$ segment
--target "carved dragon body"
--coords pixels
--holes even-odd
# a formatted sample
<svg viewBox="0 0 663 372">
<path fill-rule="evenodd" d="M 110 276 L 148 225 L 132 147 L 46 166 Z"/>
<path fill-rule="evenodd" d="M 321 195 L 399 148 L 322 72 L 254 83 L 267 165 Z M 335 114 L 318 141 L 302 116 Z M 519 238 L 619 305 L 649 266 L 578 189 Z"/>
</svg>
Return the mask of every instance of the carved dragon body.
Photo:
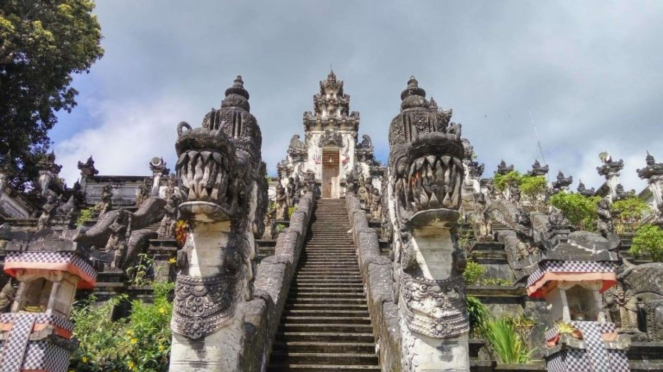
<svg viewBox="0 0 663 372">
<path fill-rule="evenodd" d="M 394 272 L 401 320 L 403 371 L 442 371 L 468 371 L 467 334 L 469 327 L 465 301 L 465 288 L 462 276 L 466 262 L 464 253 L 458 245 L 455 226 L 459 216 L 464 169 L 462 162 L 464 154 L 460 125 L 450 122 L 451 111 L 438 111 L 436 105 L 430 105 L 415 79 L 411 78 L 406 89 L 401 95 L 401 113 L 392 121 L 389 136 L 390 145 L 389 174 L 389 214 L 394 230 Z M 443 352 L 450 362 L 443 367 L 439 361 Z"/>
<path fill-rule="evenodd" d="M 249 112 L 248 93 L 243 87 L 243 80 L 239 76 L 228 90 L 219 110 L 213 110 L 205 116 L 202 127 L 193 129 L 186 123 L 179 123 L 176 147 L 178 158 L 176 169 L 183 202 L 179 206 L 180 215 L 189 221 L 191 230 L 178 258 L 179 270 L 175 291 L 174 308 L 171 326 L 174 332 L 171 370 L 239 371 L 239 356 L 224 355 L 223 345 L 239 345 L 243 336 L 243 303 L 252 296 L 254 246 L 253 235 L 262 236 L 267 203 L 267 186 L 264 180 L 265 167 L 261 157 L 261 133 L 256 120 Z"/>
</svg>

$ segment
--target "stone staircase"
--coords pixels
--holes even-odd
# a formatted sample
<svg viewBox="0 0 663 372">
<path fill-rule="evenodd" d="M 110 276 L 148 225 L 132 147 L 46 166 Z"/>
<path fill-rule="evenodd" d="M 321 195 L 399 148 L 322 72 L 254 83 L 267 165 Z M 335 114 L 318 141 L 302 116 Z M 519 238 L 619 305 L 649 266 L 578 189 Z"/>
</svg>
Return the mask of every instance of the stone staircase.
<svg viewBox="0 0 663 372">
<path fill-rule="evenodd" d="M 347 233 L 350 228 L 344 200 L 325 199 L 318 202 L 304 249 L 300 258 L 296 275 L 289 292 L 279 329 L 274 342 L 268 371 L 308 371 L 312 372 L 343 371 L 379 371 L 370 316 L 368 311 L 354 246 L 351 236 Z"/>
</svg>

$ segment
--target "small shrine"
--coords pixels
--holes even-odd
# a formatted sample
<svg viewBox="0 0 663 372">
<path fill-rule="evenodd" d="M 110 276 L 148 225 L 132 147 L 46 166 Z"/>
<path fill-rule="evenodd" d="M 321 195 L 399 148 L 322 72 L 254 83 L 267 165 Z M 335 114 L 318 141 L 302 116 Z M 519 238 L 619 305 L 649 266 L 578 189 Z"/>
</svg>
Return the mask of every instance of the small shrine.
<svg viewBox="0 0 663 372">
<path fill-rule="evenodd" d="M 97 272 L 89 260 L 90 252 L 64 234 L 55 233 L 50 228 L 35 232 L 23 229 L 12 229 L 5 225 L 0 235 L 1 240 L 5 241 L 4 249 L 7 254 L 4 264 L 4 272 L 11 277 L 2 292 L 5 293 L 5 301 L 2 305 L 0 317 L 0 364 L 3 372 L 37 371 L 58 372 L 68 371 L 70 354 L 76 349 L 76 343 L 72 338 L 73 324 L 69 318 L 77 289 L 92 289 L 96 282 Z"/>
<path fill-rule="evenodd" d="M 544 298 L 549 305 L 552 323 L 545 334 L 546 347 L 545 356 L 548 371 L 555 372 L 589 371 L 630 371 L 625 351 L 630 347 L 630 337 L 623 335 L 618 335 L 615 324 L 605 314 L 602 294 L 617 283 L 617 277 L 615 271 L 618 261 L 617 250 L 621 242 L 614 234 L 605 239 L 593 233 L 582 231 L 570 233 L 566 231 L 553 231 L 551 238 L 544 243 L 545 249 L 537 269 L 528 277 L 527 292 L 531 298 Z"/>
</svg>

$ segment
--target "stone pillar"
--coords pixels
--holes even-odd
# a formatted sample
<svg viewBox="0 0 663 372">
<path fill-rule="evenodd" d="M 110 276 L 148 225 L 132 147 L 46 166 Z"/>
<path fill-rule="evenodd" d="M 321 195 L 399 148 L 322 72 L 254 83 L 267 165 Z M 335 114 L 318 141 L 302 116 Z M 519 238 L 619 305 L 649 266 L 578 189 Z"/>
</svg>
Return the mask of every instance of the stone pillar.
<svg viewBox="0 0 663 372">
<path fill-rule="evenodd" d="M 653 196 L 654 212 L 659 220 L 663 214 L 663 163 L 656 163 L 655 159 L 651 154 L 647 153 L 646 161 L 647 165 L 645 168 L 637 170 L 638 176 L 642 179 L 647 179 L 649 189 Z"/>
<path fill-rule="evenodd" d="M 599 155 L 600 158 L 604 165 L 597 167 L 598 174 L 604 176 L 607 184 L 609 188 L 609 193 L 606 197 L 609 203 L 615 201 L 618 195 L 618 187 L 620 184 L 620 172 L 624 165 L 623 160 L 613 161 L 611 156 L 604 152 Z"/>
<path fill-rule="evenodd" d="M 150 169 L 153 174 L 153 182 L 152 189 L 149 196 L 159 196 L 160 184 L 160 180 L 162 176 L 167 176 L 169 172 L 169 168 L 166 168 L 166 163 L 163 159 L 158 157 L 153 157 L 149 164 Z"/>
</svg>

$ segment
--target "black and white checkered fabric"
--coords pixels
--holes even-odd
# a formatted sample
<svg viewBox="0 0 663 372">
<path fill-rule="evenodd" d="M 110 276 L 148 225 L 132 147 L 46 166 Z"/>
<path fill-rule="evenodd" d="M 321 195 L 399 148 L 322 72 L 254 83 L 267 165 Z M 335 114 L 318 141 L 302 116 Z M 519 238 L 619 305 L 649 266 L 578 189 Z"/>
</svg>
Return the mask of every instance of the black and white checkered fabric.
<svg viewBox="0 0 663 372">
<path fill-rule="evenodd" d="M 614 323 L 598 323 L 601 334 L 612 333 L 616 333 L 616 327 Z M 554 327 L 545 332 L 544 336 L 546 341 L 549 341 L 556 337 L 558 333 L 558 328 L 556 324 Z"/>
<path fill-rule="evenodd" d="M 74 325 L 71 321 L 54 314 L 36 313 L 23 314 L 21 313 L 4 313 L 0 315 L 0 323 L 14 323 L 15 319 L 17 315 L 29 315 L 35 317 L 34 324 L 50 324 L 71 332 L 73 331 Z"/>
<path fill-rule="evenodd" d="M 574 321 L 570 323 L 581 332 L 586 349 L 586 352 L 593 371 L 610 371 L 610 360 L 602 338 L 602 334 L 600 325 L 598 322 L 588 321 Z"/>
<path fill-rule="evenodd" d="M 35 317 L 30 314 L 23 314 L 19 313 L 14 317 L 14 321 L 11 329 L 9 332 L 8 340 L 3 343 L 2 354 L 2 360 L 0 364 L 2 367 L 1 372 L 19 372 L 21 371 L 28 340 L 33 328 Z"/>
<path fill-rule="evenodd" d="M 608 354 L 610 358 L 611 367 L 612 367 L 611 371 L 618 372 L 627 372 L 631 370 L 628 363 L 627 355 L 625 350 L 608 350 Z"/>
<path fill-rule="evenodd" d="M 96 270 L 87 262 L 82 258 L 73 252 L 12 252 L 7 255 L 5 261 L 6 263 L 19 262 L 56 263 L 70 263 L 77 267 L 84 273 L 95 280 L 96 280 L 97 274 Z"/>
<path fill-rule="evenodd" d="M 570 261 L 546 261 L 539 264 L 539 268 L 529 276 L 527 284 L 528 287 L 537 282 L 545 273 L 550 272 L 582 273 L 601 272 L 614 272 L 614 265 L 609 262 Z"/>
</svg>

